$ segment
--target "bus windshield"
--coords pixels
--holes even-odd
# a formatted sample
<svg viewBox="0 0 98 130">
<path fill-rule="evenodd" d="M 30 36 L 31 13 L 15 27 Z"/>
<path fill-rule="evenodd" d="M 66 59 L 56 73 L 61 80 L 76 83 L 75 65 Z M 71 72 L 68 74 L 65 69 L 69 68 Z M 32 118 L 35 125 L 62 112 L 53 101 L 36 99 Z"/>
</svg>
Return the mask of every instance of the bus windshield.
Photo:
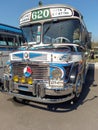
<svg viewBox="0 0 98 130">
<path fill-rule="evenodd" d="M 53 20 L 48 22 L 44 22 L 44 24 L 34 24 L 22 27 L 23 32 L 26 39 L 29 44 L 31 42 L 32 44 L 36 43 L 35 44 L 43 42 L 41 43 L 45 44 L 49 44 L 64 43 L 71 43 L 80 42 L 80 31 L 81 31 L 80 27 L 80 23 L 79 19 L 67 19 L 63 20 Z"/>
<path fill-rule="evenodd" d="M 77 19 L 66 19 L 66 20 L 51 22 L 44 23 L 43 28 L 44 35 L 43 36 L 43 42 L 44 44 L 51 43 L 72 43 L 77 41 L 75 40 L 80 40 L 80 21 Z"/>
<path fill-rule="evenodd" d="M 40 38 L 41 32 L 40 28 L 41 30 L 41 24 L 35 24 L 27 26 L 26 26 L 22 28 L 24 35 L 24 36 L 29 44 L 30 42 L 33 43 L 39 43 L 41 39 Z"/>
</svg>

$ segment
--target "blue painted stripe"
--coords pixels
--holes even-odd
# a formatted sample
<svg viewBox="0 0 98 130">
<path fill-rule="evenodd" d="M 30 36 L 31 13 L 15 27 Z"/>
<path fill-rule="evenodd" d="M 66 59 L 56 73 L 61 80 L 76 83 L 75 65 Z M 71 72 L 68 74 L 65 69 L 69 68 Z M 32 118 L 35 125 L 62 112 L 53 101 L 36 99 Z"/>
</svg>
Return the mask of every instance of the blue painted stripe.
<svg viewBox="0 0 98 130">
<path fill-rule="evenodd" d="M 59 63 L 50 63 L 50 66 L 54 66 L 61 67 L 66 67 L 72 64 L 73 63 L 61 63 L 63 64 Z"/>
<path fill-rule="evenodd" d="M 12 47 L 13 48 L 1 47 L 0 45 L 0 51 L 11 51 L 16 49 Z"/>
<path fill-rule="evenodd" d="M 30 53 L 29 56 L 31 58 L 36 58 L 37 57 L 42 56 L 42 54 L 34 53 Z"/>
<path fill-rule="evenodd" d="M 23 53 L 17 53 L 19 54 L 14 54 L 16 57 L 23 58 Z"/>
<path fill-rule="evenodd" d="M 0 30 L 10 31 L 13 32 L 18 33 L 22 33 L 22 30 L 17 28 L 5 25 L 0 24 L 2 25 L 0 25 Z"/>
</svg>

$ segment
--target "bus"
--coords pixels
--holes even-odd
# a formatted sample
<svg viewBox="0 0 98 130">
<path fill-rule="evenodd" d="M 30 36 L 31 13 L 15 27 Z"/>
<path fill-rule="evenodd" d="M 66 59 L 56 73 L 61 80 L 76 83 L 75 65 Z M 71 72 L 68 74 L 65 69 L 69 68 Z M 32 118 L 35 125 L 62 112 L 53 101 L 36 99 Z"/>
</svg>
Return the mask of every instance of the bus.
<svg viewBox="0 0 98 130">
<path fill-rule="evenodd" d="M 4 24 L 0 23 L 0 79 L 2 79 L 3 71 L 6 64 L 7 59 L 8 61 L 9 54 L 10 52 L 15 50 L 22 44 L 24 40 L 22 30 L 18 28 Z"/>
<path fill-rule="evenodd" d="M 83 15 L 76 9 L 68 5 L 56 4 L 53 5 L 41 6 L 28 10 L 21 15 L 20 20 L 20 26 L 27 41 L 27 44 L 25 48 L 21 47 L 19 51 L 14 52 L 9 54 L 9 62 L 4 73 L 4 89 L 8 93 L 12 94 L 16 99 L 26 100 L 43 103 L 50 104 L 60 103 L 68 101 L 76 101 L 80 97 L 85 79 L 87 71 L 88 65 L 87 63 L 88 53 L 87 51 L 90 43 L 88 31 L 84 22 Z"/>
</svg>

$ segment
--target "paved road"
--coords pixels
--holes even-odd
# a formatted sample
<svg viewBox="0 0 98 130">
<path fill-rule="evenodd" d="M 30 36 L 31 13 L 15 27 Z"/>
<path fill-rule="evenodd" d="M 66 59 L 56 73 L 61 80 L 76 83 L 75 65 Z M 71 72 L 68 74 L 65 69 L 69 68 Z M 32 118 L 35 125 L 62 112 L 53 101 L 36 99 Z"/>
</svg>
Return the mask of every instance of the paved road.
<svg viewBox="0 0 98 130">
<path fill-rule="evenodd" d="M 28 104 L 22 104 L 18 102 L 13 101 L 12 97 L 4 94 L 0 93 L 0 130 L 93 130 L 98 130 L 98 69 L 94 70 L 94 65 L 91 65 L 90 70 L 89 68 L 88 74 L 86 79 L 86 83 L 83 90 L 81 97 L 77 103 L 72 105 L 70 104 L 60 104 L 56 106 L 56 111 L 49 111 L 46 106 L 46 105 L 32 103 Z"/>
</svg>

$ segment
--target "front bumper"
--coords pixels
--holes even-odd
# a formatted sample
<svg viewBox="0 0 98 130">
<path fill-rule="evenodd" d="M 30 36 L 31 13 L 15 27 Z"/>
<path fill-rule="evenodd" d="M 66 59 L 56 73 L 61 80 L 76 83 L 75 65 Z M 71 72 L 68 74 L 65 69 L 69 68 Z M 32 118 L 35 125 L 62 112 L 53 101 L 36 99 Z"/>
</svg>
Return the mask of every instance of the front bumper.
<svg viewBox="0 0 98 130">
<path fill-rule="evenodd" d="M 60 103 L 68 101 L 74 98 L 73 89 L 74 91 L 74 85 L 72 84 L 66 84 L 64 88 L 49 88 L 49 87 L 47 88 L 45 83 L 36 83 L 32 85 L 25 84 L 15 83 L 11 80 L 8 80 L 10 81 L 4 79 L 4 88 L 5 92 L 14 96 L 15 97 L 23 99 L 37 102 L 46 103 Z"/>
</svg>

